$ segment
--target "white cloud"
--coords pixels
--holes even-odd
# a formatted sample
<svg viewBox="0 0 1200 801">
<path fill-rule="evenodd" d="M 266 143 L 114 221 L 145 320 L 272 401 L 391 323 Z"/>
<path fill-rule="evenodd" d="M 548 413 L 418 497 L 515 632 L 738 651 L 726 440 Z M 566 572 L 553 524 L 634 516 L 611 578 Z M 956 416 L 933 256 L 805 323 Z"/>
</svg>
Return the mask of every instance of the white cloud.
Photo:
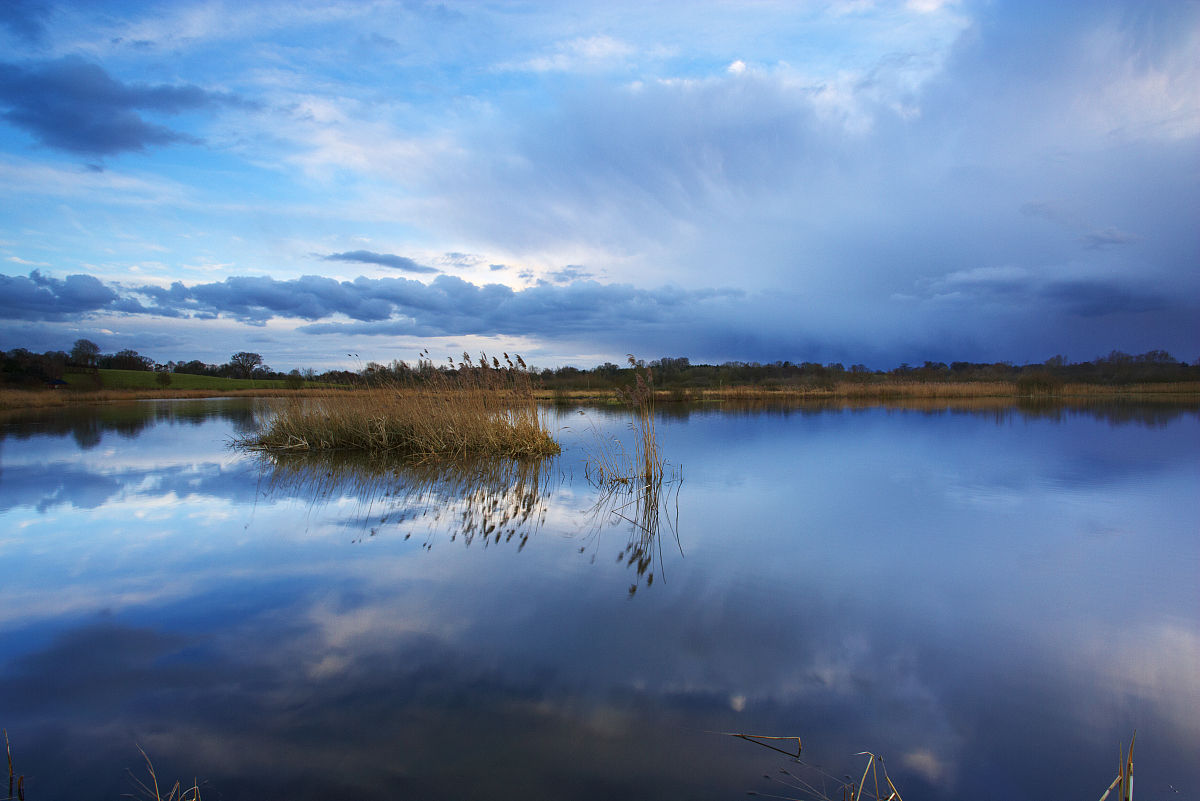
<svg viewBox="0 0 1200 801">
<path fill-rule="evenodd" d="M 902 764 L 922 777 L 931 784 L 940 786 L 948 783 L 950 770 L 946 763 L 928 749 L 916 749 L 906 753 L 901 757 Z"/>
<path fill-rule="evenodd" d="M 525 70 L 536 72 L 565 72 L 603 69 L 621 66 L 637 51 L 632 45 L 606 35 L 596 35 L 577 38 L 555 44 L 549 53 L 533 57 L 522 62 L 502 64 L 500 69 Z"/>
</svg>

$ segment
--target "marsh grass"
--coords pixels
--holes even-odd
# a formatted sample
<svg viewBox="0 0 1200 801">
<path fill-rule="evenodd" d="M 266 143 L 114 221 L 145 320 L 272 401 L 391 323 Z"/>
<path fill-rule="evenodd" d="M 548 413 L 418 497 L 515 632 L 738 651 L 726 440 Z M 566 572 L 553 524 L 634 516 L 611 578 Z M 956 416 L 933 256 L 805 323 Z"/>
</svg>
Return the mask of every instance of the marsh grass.
<svg viewBox="0 0 1200 801">
<path fill-rule="evenodd" d="M 156 399 L 198 399 L 220 397 L 278 397 L 285 392 L 278 389 L 246 389 L 226 390 L 184 389 L 176 388 L 160 389 L 104 389 L 92 391 L 64 390 L 32 390 L 0 389 L 0 411 L 45 408 L 58 408 L 72 406 L 126 402 Z M 288 397 L 336 397 L 350 394 L 343 390 L 325 388 L 287 391 Z"/>
<path fill-rule="evenodd" d="M 596 540 L 608 521 L 629 524 L 629 537 L 617 560 L 636 570 L 636 577 L 628 591 L 632 597 L 644 581 L 648 588 L 655 580 L 653 565 L 657 557 L 661 575 L 662 553 L 661 533 L 664 527 L 671 533 L 682 556 L 678 527 L 678 496 L 683 474 L 679 468 L 667 474 L 657 438 L 655 402 L 656 398 L 652 370 L 640 365 L 632 354 L 627 360 L 634 370 L 635 382 L 618 390 L 619 399 L 631 408 L 631 428 L 634 432 L 632 452 L 617 437 L 604 437 L 589 420 L 595 441 L 585 457 L 584 470 L 586 479 L 601 491 L 590 512 L 593 522 L 593 535 Z"/>
<path fill-rule="evenodd" d="M 876 403 L 931 401 L 1008 400 L 1035 397 L 1068 400 L 1078 398 L 1105 398 L 1150 401 L 1169 399 L 1196 401 L 1200 396 L 1200 382 L 1166 382 L 1117 385 L 1061 382 L 1035 377 L 1022 381 L 843 381 L 820 386 L 774 385 L 733 386 L 716 389 L 704 389 L 693 392 L 693 399 L 713 401 L 744 401 L 760 399 L 772 399 L 778 401 L 838 401 Z"/>
<path fill-rule="evenodd" d="M 587 452 L 585 463 L 585 477 L 596 486 L 621 485 L 662 482 L 664 475 L 664 463 L 658 445 L 655 418 L 656 393 L 653 383 L 653 371 L 640 365 L 631 353 L 627 360 L 635 372 L 635 384 L 617 389 L 619 400 L 631 408 L 632 420 L 631 426 L 634 432 L 633 449 L 631 453 L 617 438 L 602 436 L 593 424 L 594 444 Z"/>
<path fill-rule="evenodd" d="M 342 396 L 291 401 L 271 415 L 259 431 L 237 442 L 245 448 L 270 451 L 352 451 L 420 457 L 464 458 L 479 457 L 530 458 L 557 454 L 560 448 L 545 426 L 533 391 L 532 376 L 519 355 L 514 362 L 506 353 L 503 362 L 483 356 L 474 364 L 465 353 L 461 362 L 437 369 L 423 355 L 416 368 L 368 384 L 365 388 Z"/>
</svg>

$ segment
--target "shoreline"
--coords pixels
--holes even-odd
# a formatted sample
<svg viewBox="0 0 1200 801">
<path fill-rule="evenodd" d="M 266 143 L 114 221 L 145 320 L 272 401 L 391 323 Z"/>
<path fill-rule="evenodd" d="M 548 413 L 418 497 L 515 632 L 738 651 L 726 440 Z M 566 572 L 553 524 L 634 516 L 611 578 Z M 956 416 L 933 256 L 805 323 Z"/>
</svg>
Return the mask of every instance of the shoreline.
<svg viewBox="0 0 1200 801">
<path fill-rule="evenodd" d="M 1171 382 L 1121 385 L 1065 384 L 1048 391 L 1024 392 L 1013 382 L 842 382 L 831 386 L 815 387 L 772 386 L 733 386 L 721 388 L 676 388 L 655 390 L 654 403 L 718 403 L 728 401 L 774 402 L 783 404 L 838 403 L 877 405 L 910 402 L 952 405 L 965 402 L 1004 405 L 1012 403 L 1076 403 L 1082 401 L 1109 401 L 1148 403 L 1175 402 L 1200 405 L 1200 382 Z M 8 411 L 164 399 L 206 399 L 224 397 L 298 398 L 339 396 L 377 391 L 369 388 L 257 389 L 114 389 L 93 391 L 0 389 L 0 411 Z M 537 402 L 620 404 L 617 389 L 538 389 L 533 392 Z"/>
</svg>

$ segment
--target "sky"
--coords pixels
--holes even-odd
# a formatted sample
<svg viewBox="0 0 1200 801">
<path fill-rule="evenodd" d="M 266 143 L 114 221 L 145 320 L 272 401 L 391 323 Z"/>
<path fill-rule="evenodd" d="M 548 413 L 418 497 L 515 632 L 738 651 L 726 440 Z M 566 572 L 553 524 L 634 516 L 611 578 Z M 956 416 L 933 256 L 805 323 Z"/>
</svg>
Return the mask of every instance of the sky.
<svg viewBox="0 0 1200 801">
<path fill-rule="evenodd" d="M 1187 362 L 1200 358 L 1200 8 L 1194 0 L 1020 2 L 961 0 L 776 0 L 593 3 L 250 0 L 151 2 L 7 0 L 0 5 L 0 349 L 63 350 L 85 337 L 108 353 L 129 347 L 157 360 L 227 361 L 235 351 L 257 351 L 272 368 L 356 366 L 366 362 L 513 351 L 542 367 L 683 355 L 694 361 L 835 361 L 887 368 L 904 362 L 1089 360 L 1111 352 L 1162 349 Z"/>
</svg>

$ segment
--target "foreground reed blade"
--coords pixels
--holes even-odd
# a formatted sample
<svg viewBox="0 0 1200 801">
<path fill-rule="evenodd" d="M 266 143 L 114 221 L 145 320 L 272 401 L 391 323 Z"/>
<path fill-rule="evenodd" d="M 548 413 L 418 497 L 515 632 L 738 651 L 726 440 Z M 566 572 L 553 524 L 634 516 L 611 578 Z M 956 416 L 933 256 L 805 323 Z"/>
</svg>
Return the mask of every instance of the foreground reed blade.
<svg viewBox="0 0 1200 801">
<path fill-rule="evenodd" d="M 425 457 L 494 457 L 517 458 L 540 457 L 558 454 L 561 449 L 546 428 L 534 394 L 532 376 L 521 357 L 490 360 L 482 354 L 476 364 L 464 353 L 461 362 L 435 367 L 424 351 L 415 368 L 399 361 L 389 370 L 369 373 L 365 386 L 337 398 L 293 401 L 277 411 L 254 434 L 236 443 L 246 448 L 278 452 L 343 450 Z"/>
<path fill-rule="evenodd" d="M 163 797 L 160 791 L 156 773 L 151 759 L 141 747 L 137 746 L 146 764 L 146 769 L 149 779 L 149 783 L 139 779 L 130 769 L 126 771 L 137 787 L 138 795 L 128 797 L 141 797 L 149 801 L 202 801 L 198 782 L 194 782 L 190 788 L 183 789 L 181 783 L 177 781 L 169 790 L 167 796 Z"/>
<path fill-rule="evenodd" d="M 867 756 L 868 760 L 857 786 L 849 775 L 839 777 L 829 773 L 819 766 L 813 765 L 801 759 L 802 745 L 800 738 L 795 736 L 786 737 L 726 732 L 721 733 L 738 738 L 786 755 L 805 770 L 796 772 L 781 768 L 776 776 L 767 775 L 763 777 L 801 795 L 761 794 L 770 797 L 791 799 L 791 801 L 834 801 L 834 796 L 830 796 L 830 784 L 834 786 L 833 793 L 843 801 L 904 801 L 888 774 L 883 760 L 871 752 L 860 752 L 855 756 Z M 796 750 L 795 754 L 771 744 L 775 741 L 796 741 Z M 867 786 L 867 778 L 871 778 L 871 788 Z M 748 795 L 761 795 L 752 790 Z M 883 784 L 879 783 L 881 769 Z"/>
<path fill-rule="evenodd" d="M 1101 796 L 1099 801 L 1105 801 L 1114 789 L 1118 790 L 1117 801 L 1133 801 L 1133 751 L 1136 738 L 1136 731 L 1133 732 L 1127 753 L 1122 746 L 1119 746 L 1118 755 L 1119 759 L 1117 776 Z"/>
<path fill-rule="evenodd" d="M 25 775 L 15 776 L 12 757 L 11 748 L 6 728 L 3 731 L 7 758 L 9 779 L 8 795 L 4 801 L 10 801 L 15 798 L 18 801 L 24 801 L 25 797 L 24 788 Z M 14 797 L 14 777 L 16 780 L 16 794 Z"/>
</svg>

